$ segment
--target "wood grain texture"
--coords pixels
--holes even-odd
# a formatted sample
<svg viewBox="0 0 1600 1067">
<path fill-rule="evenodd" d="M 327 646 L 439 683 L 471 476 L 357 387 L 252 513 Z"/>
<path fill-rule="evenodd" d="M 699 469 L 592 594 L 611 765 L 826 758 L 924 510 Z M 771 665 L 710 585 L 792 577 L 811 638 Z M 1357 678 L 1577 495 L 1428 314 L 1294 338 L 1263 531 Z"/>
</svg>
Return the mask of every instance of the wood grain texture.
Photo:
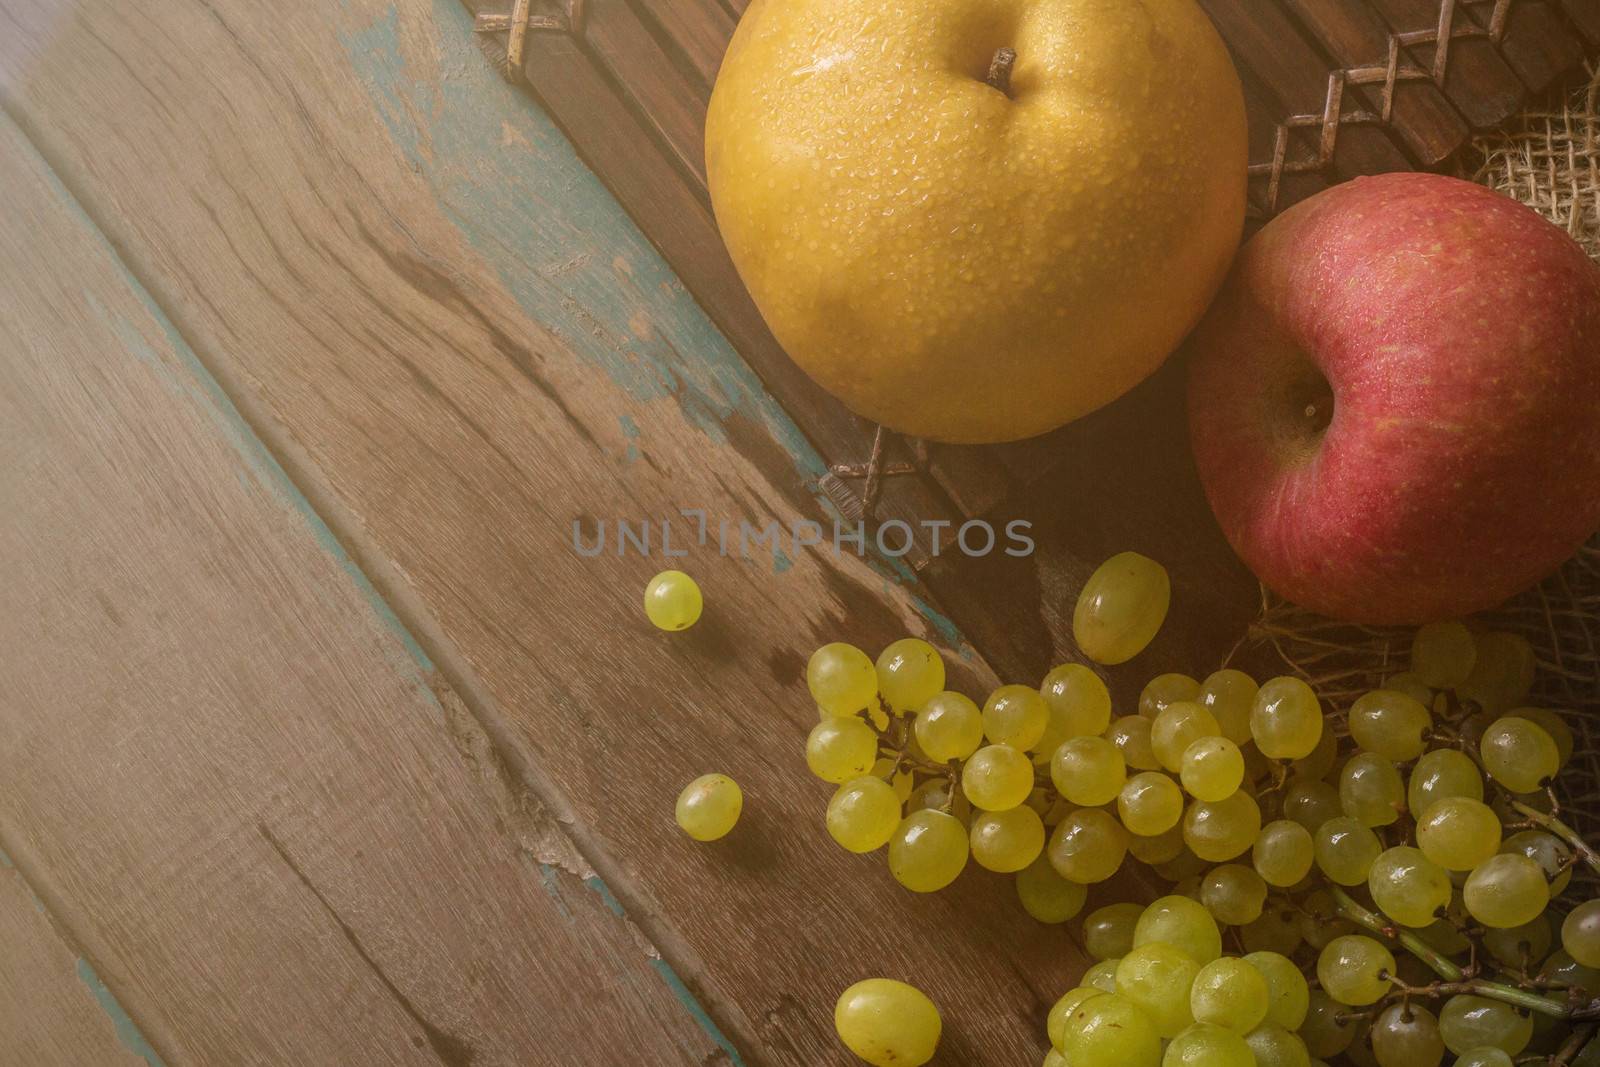
<svg viewBox="0 0 1600 1067">
<path fill-rule="evenodd" d="M 1503 122 L 1516 112 L 1526 98 L 1526 88 L 1503 59 L 1493 43 L 1483 38 L 1462 38 L 1449 41 L 1442 92 L 1473 127 L 1491 127 Z M 1371 6 L 1384 17 L 1394 32 L 1406 33 L 1439 29 L 1440 5 L 1438 0 L 1369 0 Z M 1438 43 L 1430 41 L 1407 48 L 1407 56 L 1423 70 L 1434 70 Z M 1457 20 L 1471 19 L 1463 10 L 1456 15 Z"/>
<path fill-rule="evenodd" d="M 92 960 L 82 979 L 108 1010 L 120 1001 L 169 1064 L 570 1065 L 575 1048 L 597 1063 L 614 1050 L 643 1046 L 667 1064 L 725 1063 L 729 1054 L 635 928 L 619 915 L 553 817 L 495 763 L 485 735 L 365 582 L 172 329 L 10 122 L 0 117 L 0 183 L 9 198 L 0 226 L 0 646 L 0 820 L 6 846 Z M 8 979 L 0 979 L 0 1008 L 18 997 Z M 17 879 L 0 870 L 8 900 Z"/>
<path fill-rule="evenodd" d="M 805 773 L 801 744 L 816 715 L 801 678 L 805 654 L 824 638 L 851 637 L 870 647 L 909 631 L 952 645 L 953 682 L 981 696 L 993 675 L 903 573 L 816 551 L 722 558 L 708 545 L 681 561 L 705 588 L 708 617 L 685 635 L 660 635 L 640 617 L 638 593 L 660 560 L 574 553 L 572 526 L 673 516 L 685 506 L 737 523 L 823 519 L 820 457 L 526 96 L 500 82 L 476 53 L 466 14 L 454 0 L 267 10 L 252 0 L 99 4 L 58 25 L 28 0 L 6 0 L 15 33 L 0 36 L 5 98 L 184 332 L 272 440 L 300 455 L 374 550 L 386 556 L 462 661 L 505 737 L 618 872 L 612 887 L 638 923 L 669 938 L 673 961 L 754 1063 L 847 1064 L 831 1030 L 831 1006 L 844 984 L 870 973 L 916 979 L 946 1010 L 945 1065 L 1008 1065 L 1040 1058 L 1045 1010 L 1084 964 L 1064 929 L 1042 930 L 1023 916 L 1006 881 L 974 870 L 951 892 L 919 899 L 894 886 L 880 857 L 849 857 L 827 840 L 820 817 L 828 792 Z M 696 847 L 670 826 L 671 800 L 686 779 L 713 768 L 739 775 L 748 796 L 741 830 L 717 848 Z"/>
</svg>

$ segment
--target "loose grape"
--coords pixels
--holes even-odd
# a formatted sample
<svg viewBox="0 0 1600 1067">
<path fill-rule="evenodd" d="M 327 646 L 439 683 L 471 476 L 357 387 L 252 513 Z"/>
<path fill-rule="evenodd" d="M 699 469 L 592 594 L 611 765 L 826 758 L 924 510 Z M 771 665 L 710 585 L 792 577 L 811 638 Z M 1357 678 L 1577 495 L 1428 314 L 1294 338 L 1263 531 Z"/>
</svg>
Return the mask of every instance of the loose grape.
<svg viewBox="0 0 1600 1067">
<path fill-rule="evenodd" d="M 1049 721 L 1048 709 L 1038 691 L 1024 685 L 1006 685 L 998 688 L 989 696 L 982 713 L 984 732 L 991 743 L 1007 745 L 1025 751 L 1035 745 L 1043 735 Z"/>
<path fill-rule="evenodd" d="M 1248 1044 L 1239 1034 L 1223 1028 L 1203 1023 L 1199 1023 L 1186 1029 L 1170 1042 L 1163 1056 L 1162 1067 L 1256 1067 L 1256 1060 Z"/>
<path fill-rule="evenodd" d="M 1150 942 L 1136 947 L 1120 960 L 1115 971 L 1115 991 L 1137 1003 L 1151 1020 L 1159 1036 L 1170 1039 L 1195 1022 L 1190 1010 L 1190 989 L 1201 966 L 1181 949 L 1163 942 Z"/>
<path fill-rule="evenodd" d="M 1542 914 L 1528 923 L 1505 929 L 1485 928 L 1482 937 L 1483 946 L 1497 961 L 1506 966 L 1520 970 L 1527 969 L 1534 962 L 1544 958 L 1553 943 L 1553 939 L 1549 919 Z"/>
<path fill-rule="evenodd" d="M 1375 904 L 1391 919 L 1402 926 L 1423 927 L 1432 923 L 1450 902 L 1452 887 L 1447 871 L 1427 858 L 1421 850 L 1407 845 L 1384 850 L 1374 861 L 1368 874 L 1368 885 Z"/>
<path fill-rule="evenodd" d="M 730 778 L 721 774 L 707 774 L 695 779 L 684 788 L 677 799 L 675 817 L 678 824 L 690 837 L 698 841 L 707 842 L 721 838 L 733 829 L 742 811 L 742 793 L 739 786 Z"/>
<path fill-rule="evenodd" d="M 1529 642 L 1517 635 L 1501 631 L 1488 631 L 1476 637 L 1474 664 L 1466 681 L 1457 687 L 1458 695 L 1488 711 L 1503 712 L 1516 706 L 1526 699 L 1534 681 L 1536 666 L 1536 656 Z"/>
<path fill-rule="evenodd" d="M 1140 905 L 1129 902 L 1118 902 L 1098 908 L 1086 917 L 1083 928 L 1083 941 L 1086 952 L 1096 960 L 1119 958 L 1131 951 L 1136 926 L 1145 909 Z"/>
<path fill-rule="evenodd" d="M 1562 948 L 1575 961 L 1585 967 L 1600 968 L 1600 900 L 1590 900 L 1576 906 L 1564 920 L 1561 928 Z"/>
<path fill-rule="evenodd" d="M 1022 750 L 1003 744 L 993 744 L 979 749 L 963 765 L 961 781 L 964 794 L 975 807 L 989 811 L 1000 811 L 1017 807 L 1026 801 L 1034 786 L 1034 766 Z"/>
<path fill-rule="evenodd" d="M 1539 972 L 1539 977 L 1549 983 L 1552 988 L 1577 989 L 1592 995 L 1600 993 L 1600 969 L 1589 967 L 1579 963 L 1563 949 L 1558 949 L 1546 959 Z"/>
<path fill-rule="evenodd" d="M 1196 1022 L 1215 1024 L 1242 1035 L 1258 1027 L 1267 1016 L 1270 997 L 1269 985 L 1261 972 L 1244 959 L 1224 957 L 1210 962 L 1195 975 L 1189 995 L 1189 1007 Z"/>
<path fill-rule="evenodd" d="M 1086 807 L 1096 807 L 1109 803 L 1117 797 L 1127 779 L 1126 769 L 1122 755 L 1113 743 L 1100 736 L 1081 736 L 1069 739 L 1057 747 L 1051 762 L 1051 778 L 1059 793 L 1074 804 Z"/>
<path fill-rule="evenodd" d="M 1269 680 L 1260 687 L 1251 712 L 1251 734 L 1262 754 L 1273 759 L 1299 759 L 1307 756 L 1315 749 L 1323 730 L 1322 710 L 1316 695 L 1303 680 L 1289 676 L 1281 676 Z"/>
<path fill-rule="evenodd" d="M 1406 671 L 1391 676 L 1383 682 L 1382 688 L 1404 693 L 1427 707 L 1432 707 L 1435 696 L 1434 690 L 1423 682 L 1414 672 Z"/>
<path fill-rule="evenodd" d="M 1540 788 L 1558 772 L 1561 763 L 1559 753 L 1554 741 L 1546 731 L 1529 720 L 1508 715 L 1496 721 L 1486 730 L 1480 743 L 1480 753 L 1485 769 L 1491 778 L 1513 793 L 1528 793 Z"/>
<path fill-rule="evenodd" d="M 921 810 L 905 818 L 890 839 L 888 857 L 891 874 L 901 884 L 915 892 L 932 892 L 943 888 L 955 880 L 967 863 L 969 852 L 967 828 L 954 816 L 940 811 Z"/>
<path fill-rule="evenodd" d="M 1016 879 L 1016 891 L 1024 910 L 1037 921 L 1052 925 L 1066 922 L 1078 914 L 1085 903 L 1087 891 L 1083 885 L 1063 879 L 1045 856 L 1041 855 L 1018 873 Z"/>
<path fill-rule="evenodd" d="M 1218 923 L 1230 926 L 1242 926 L 1255 921 L 1261 914 L 1268 892 L 1267 884 L 1254 869 L 1237 864 L 1225 864 L 1214 868 L 1200 880 L 1200 900 Z"/>
<path fill-rule="evenodd" d="M 1560 713 L 1545 708 L 1529 707 L 1520 707 L 1512 710 L 1511 715 L 1531 721 L 1546 732 L 1556 744 L 1558 756 L 1558 766 L 1565 766 L 1573 753 L 1575 741 L 1572 730 Z"/>
<path fill-rule="evenodd" d="M 1121 962 L 1118 958 L 1095 963 L 1085 970 L 1079 985 L 1109 993 L 1117 992 L 1116 971 Z"/>
<path fill-rule="evenodd" d="M 1156 900 L 1144 910 L 1134 928 L 1133 948 L 1157 942 L 1165 943 L 1180 949 L 1202 966 L 1221 956 L 1221 935 L 1215 921 L 1203 905 L 1187 897 L 1170 895 Z"/>
<path fill-rule="evenodd" d="M 1201 685 L 1197 700 L 1213 714 L 1224 737 L 1240 746 L 1251 740 L 1249 721 L 1259 687 L 1254 679 L 1244 672 L 1232 669 L 1222 669 L 1208 676 Z"/>
<path fill-rule="evenodd" d="M 1200 684 L 1192 676 L 1180 673 L 1165 673 L 1155 677 L 1146 684 L 1141 692 L 1138 703 L 1138 714 L 1152 719 L 1173 702 L 1198 702 L 1200 695 Z"/>
<path fill-rule="evenodd" d="M 1283 795 L 1282 808 L 1284 816 L 1298 823 L 1313 833 L 1329 820 L 1340 817 L 1343 813 L 1336 788 L 1325 781 L 1297 777 L 1289 780 Z"/>
<path fill-rule="evenodd" d="M 1072 813 L 1057 826 L 1049 841 L 1048 855 L 1056 870 L 1066 879 L 1086 885 L 1103 881 L 1119 870 L 1126 853 L 1127 833 L 1112 816 L 1099 809 L 1085 808 Z"/>
<path fill-rule="evenodd" d="M 1056 743 L 1072 737 L 1103 734 L 1110 724 L 1112 708 L 1111 698 L 1105 683 L 1093 670 L 1081 664 L 1069 663 L 1055 668 L 1046 675 L 1040 687 L 1041 696 L 1051 711 L 1053 722 L 1059 721 L 1065 731 Z"/>
<path fill-rule="evenodd" d="M 1375 1059 L 1383 1067 L 1438 1067 L 1444 1057 L 1445 1047 L 1436 1017 L 1426 1007 L 1410 1002 L 1392 1004 L 1377 1016 L 1370 1029 L 1370 1038 Z"/>
<path fill-rule="evenodd" d="M 1244 961 L 1252 966 L 1262 975 L 1268 990 L 1268 1005 L 1264 1023 L 1293 1031 L 1299 1030 L 1306 1017 L 1309 1004 L 1309 988 L 1304 976 L 1294 962 L 1282 954 L 1268 951 L 1257 951 L 1244 956 Z"/>
<path fill-rule="evenodd" d="M 1457 749 L 1436 749 L 1423 754 L 1411 771 L 1407 790 L 1408 806 L 1413 813 L 1425 813 L 1433 803 L 1452 797 L 1462 797 L 1480 802 L 1485 794 L 1482 775 L 1477 766 L 1469 756 Z"/>
<path fill-rule="evenodd" d="M 1130 833 L 1128 841 L 1128 851 L 1134 858 L 1152 866 L 1168 863 L 1182 855 L 1186 848 L 1182 836 L 1181 826 L 1175 824 L 1157 835 L 1140 835 Z"/>
<path fill-rule="evenodd" d="M 1311 1054 L 1321 1057 L 1332 1057 L 1344 1052 L 1350 1046 L 1357 1034 L 1357 1026 L 1353 1020 L 1340 1017 L 1348 1014 L 1348 1007 L 1335 1000 L 1322 989 L 1309 990 L 1305 1018 L 1297 1029 Z"/>
<path fill-rule="evenodd" d="M 1469 871 L 1500 850 L 1502 835 L 1501 822 L 1492 809 L 1480 801 L 1464 797 L 1450 797 L 1438 801 L 1426 809 L 1418 820 L 1416 828 L 1416 843 L 1429 859 L 1447 870 Z"/>
<path fill-rule="evenodd" d="M 1047 835 L 1039 815 L 1025 805 L 1003 811 L 980 813 L 973 819 L 969 833 L 971 856 L 978 864 L 989 870 L 1004 873 L 1021 871 L 1041 856 Z"/>
<path fill-rule="evenodd" d="M 1526 1047 L 1532 1035 L 1532 1020 L 1510 1005 L 1499 1001 L 1468 994 L 1459 994 L 1446 1001 L 1439 1015 L 1439 1028 L 1444 1042 L 1451 1052 L 1459 1054 L 1481 1047 L 1494 1047 L 1514 1057 Z"/>
<path fill-rule="evenodd" d="M 646 586 L 643 599 L 644 610 L 650 622 L 658 628 L 667 631 L 681 631 L 694 625 L 702 614 L 703 600 L 701 591 L 693 578 L 681 571 L 669 570 L 656 574 Z"/>
<path fill-rule="evenodd" d="M 1530 921 L 1544 911 L 1549 902 L 1549 887 L 1541 867 L 1532 859 L 1518 853 L 1501 853 L 1491 857 L 1472 870 L 1463 888 L 1462 894 L 1468 913 L 1484 926 L 1503 928 L 1519 926 Z"/>
<path fill-rule="evenodd" d="M 1402 692 L 1380 689 L 1366 693 L 1356 700 L 1348 715 L 1350 734 L 1359 748 L 1397 762 L 1407 762 L 1420 756 L 1426 749 L 1426 735 L 1431 725 L 1431 716 L 1427 707 Z"/>
<path fill-rule="evenodd" d="M 810 732 L 806 746 L 807 764 L 813 774 L 825 781 L 835 784 L 841 784 L 869 773 L 878 757 L 878 735 L 863 720 L 856 718 L 831 718 L 819 722 Z"/>
<path fill-rule="evenodd" d="M 1184 818 L 1184 838 L 1190 849 L 1200 858 L 1212 862 L 1225 862 L 1245 852 L 1260 834 L 1261 816 L 1259 806 L 1249 794 L 1242 790 L 1219 802 L 1193 801 Z"/>
<path fill-rule="evenodd" d="M 1295 953 L 1303 940 L 1298 919 L 1298 912 L 1290 907 L 1266 906 L 1259 918 L 1239 929 L 1240 939 L 1248 952 L 1272 951 L 1287 956 Z"/>
<path fill-rule="evenodd" d="M 1341 772 L 1339 784 L 1340 803 L 1345 814 L 1370 827 L 1389 825 L 1397 820 L 1405 808 L 1405 786 L 1393 763 L 1373 753 L 1363 752 L 1351 757 Z"/>
<path fill-rule="evenodd" d="M 1067 992 L 1056 1001 L 1047 1014 L 1047 1035 L 1053 1048 L 1060 1049 L 1065 1038 L 1066 1028 L 1076 1007 L 1092 996 L 1099 995 L 1102 991 L 1091 987 L 1079 986 Z"/>
<path fill-rule="evenodd" d="M 1159 770 L 1160 763 L 1155 754 L 1151 739 L 1152 721 L 1142 716 L 1132 715 L 1116 719 L 1109 727 L 1105 736 L 1117 746 L 1128 768 L 1139 770 Z"/>
<path fill-rule="evenodd" d="M 1434 689 L 1453 689 L 1469 680 L 1476 660 L 1476 643 L 1469 629 L 1461 622 L 1442 622 L 1421 626 L 1414 637 L 1411 652 L 1411 670 L 1425 684 Z"/>
<path fill-rule="evenodd" d="M 1115 993 L 1099 993 L 1079 1003 L 1071 1013 L 1063 1029 L 1063 1040 L 1059 1048 L 1068 1063 L 1092 1067 L 1116 1065 L 1120 1067 L 1160 1067 L 1161 1044 L 1152 1021 L 1142 1008 L 1129 998 Z"/>
<path fill-rule="evenodd" d="M 1127 662 L 1146 647 L 1164 622 L 1170 602 L 1170 582 L 1166 570 L 1158 563 L 1134 552 L 1123 552 L 1107 560 L 1088 579 L 1076 603 L 1073 622 L 1074 638 L 1081 651 L 1093 661 L 1107 665 Z"/>
<path fill-rule="evenodd" d="M 1335 938 L 1357 932 L 1354 924 L 1342 916 L 1332 895 L 1323 888 L 1308 894 L 1300 900 L 1297 919 L 1303 939 L 1312 948 L 1319 951 Z"/>
<path fill-rule="evenodd" d="M 1317 866 L 1331 881 L 1344 886 L 1353 886 L 1365 883 L 1373 863 L 1383 849 L 1376 835 L 1360 820 L 1345 816 L 1329 820 L 1320 827 L 1314 836 L 1314 849 Z"/>
<path fill-rule="evenodd" d="M 1123 824 L 1130 833 L 1143 836 L 1152 836 L 1166 832 L 1176 826 L 1183 813 L 1184 802 L 1181 790 L 1168 776 L 1157 772 L 1142 772 L 1129 779 L 1116 796 L 1117 810 Z"/>
<path fill-rule="evenodd" d="M 835 1007 L 835 1026 L 841 1041 L 859 1058 L 876 1067 L 920 1067 L 932 1058 L 941 1035 L 941 1020 L 937 1008 L 925 994 L 910 985 L 884 978 L 873 978 L 856 983 L 843 992 Z"/>
<path fill-rule="evenodd" d="M 892 786 L 880 778 L 865 776 L 847 782 L 840 786 L 829 803 L 826 815 L 826 827 L 831 837 L 844 848 L 855 853 L 871 852 L 887 844 L 901 820 L 901 801 Z"/>
<path fill-rule="evenodd" d="M 1296 1035 L 1280 1027 L 1268 1025 L 1259 1028 L 1246 1035 L 1245 1040 L 1251 1050 L 1256 1067 L 1310 1067 L 1310 1057 L 1304 1042 Z"/>
<path fill-rule="evenodd" d="M 1332 731 L 1324 729 L 1314 749 L 1307 756 L 1291 761 L 1290 770 L 1292 774 L 1306 780 L 1320 780 L 1326 778 L 1333 769 L 1338 759 L 1338 739 Z"/>
<path fill-rule="evenodd" d="M 1244 779 L 1244 760 L 1237 745 L 1226 737 L 1201 737 L 1190 744 L 1183 755 L 1180 767 L 1180 777 L 1184 788 L 1191 796 L 1204 801 L 1220 801 L 1239 789 Z"/>
<path fill-rule="evenodd" d="M 983 723 L 980 711 L 972 700 L 960 693 L 944 691 L 926 700 L 915 715 L 913 733 L 924 753 L 933 761 L 938 763 L 968 759 L 983 741 Z"/>
<path fill-rule="evenodd" d="M 1284 888 L 1297 884 L 1309 873 L 1314 861 L 1314 845 L 1311 833 L 1298 823 L 1288 820 L 1276 820 L 1262 828 L 1253 846 L 1252 858 L 1255 869 L 1269 885 Z"/>
<path fill-rule="evenodd" d="M 1456 1058 L 1455 1067 L 1513 1067 L 1514 1062 L 1510 1055 L 1500 1049 L 1491 1047 L 1481 1047 L 1467 1050 Z"/>
<path fill-rule="evenodd" d="M 1196 702 L 1181 701 L 1166 706 L 1151 722 L 1151 744 L 1161 766 L 1174 773 L 1181 771 L 1184 753 L 1193 742 L 1205 737 L 1220 736 L 1220 728 L 1212 714 Z"/>
<path fill-rule="evenodd" d="M 1348 935 L 1332 940 L 1320 953 L 1317 964 L 1317 974 L 1322 987 L 1333 998 L 1343 1004 L 1359 1007 L 1376 1002 L 1391 989 L 1389 978 L 1395 973 L 1395 961 L 1389 950 L 1375 939 L 1358 935 Z"/>
</svg>

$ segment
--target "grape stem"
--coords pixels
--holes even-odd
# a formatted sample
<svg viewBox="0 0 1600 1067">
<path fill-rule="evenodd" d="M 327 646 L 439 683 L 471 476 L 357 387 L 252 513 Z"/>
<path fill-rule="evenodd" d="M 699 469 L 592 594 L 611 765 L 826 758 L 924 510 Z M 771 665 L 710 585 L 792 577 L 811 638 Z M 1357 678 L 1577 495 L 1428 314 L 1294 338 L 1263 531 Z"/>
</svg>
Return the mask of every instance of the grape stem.
<svg viewBox="0 0 1600 1067">
<path fill-rule="evenodd" d="M 1552 814 L 1546 814 L 1520 801 L 1512 800 L 1510 805 L 1531 823 L 1563 840 L 1586 865 L 1597 874 L 1600 874 L 1600 853 L 1590 846 L 1575 829 Z"/>
</svg>

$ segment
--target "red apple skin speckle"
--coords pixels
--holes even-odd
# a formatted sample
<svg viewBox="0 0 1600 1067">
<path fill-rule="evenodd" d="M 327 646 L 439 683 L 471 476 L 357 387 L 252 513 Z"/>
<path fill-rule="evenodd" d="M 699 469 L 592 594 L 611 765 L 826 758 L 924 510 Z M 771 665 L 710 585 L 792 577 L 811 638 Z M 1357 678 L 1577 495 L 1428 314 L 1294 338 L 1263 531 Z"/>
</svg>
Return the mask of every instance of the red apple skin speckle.
<svg viewBox="0 0 1600 1067">
<path fill-rule="evenodd" d="M 1478 185 L 1436 175 L 1398 174 L 1353 180 L 1297 205 L 1266 226 L 1241 252 L 1229 281 L 1195 336 L 1188 405 L 1194 454 L 1212 507 L 1235 550 L 1270 589 L 1298 604 L 1336 618 L 1365 623 L 1414 623 L 1456 617 L 1495 606 L 1550 573 L 1600 527 L 1600 269 L 1567 234 L 1523 206 Z M 1332 419 L 1319 435 L 1308 415 L 1323 377 L 1332 392 Z"/>
</svg>

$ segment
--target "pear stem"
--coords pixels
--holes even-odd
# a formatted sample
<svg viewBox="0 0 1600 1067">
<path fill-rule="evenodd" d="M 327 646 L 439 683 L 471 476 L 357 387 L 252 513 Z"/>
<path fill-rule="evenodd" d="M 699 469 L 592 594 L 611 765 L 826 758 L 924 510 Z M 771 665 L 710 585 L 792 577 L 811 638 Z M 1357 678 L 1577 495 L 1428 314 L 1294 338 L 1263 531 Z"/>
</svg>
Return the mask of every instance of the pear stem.
<svg viewBox="0 0 1600 1067">
<path fill-rule="evenodd" d="M 985 80 L 989 85 L 1008 97 L 1011 95 L 1010 88 L 1012 70 L 1017 58 L 1017 52 L 1009 47 L 1000 47 L 994 54 Z"/>
</svg>

